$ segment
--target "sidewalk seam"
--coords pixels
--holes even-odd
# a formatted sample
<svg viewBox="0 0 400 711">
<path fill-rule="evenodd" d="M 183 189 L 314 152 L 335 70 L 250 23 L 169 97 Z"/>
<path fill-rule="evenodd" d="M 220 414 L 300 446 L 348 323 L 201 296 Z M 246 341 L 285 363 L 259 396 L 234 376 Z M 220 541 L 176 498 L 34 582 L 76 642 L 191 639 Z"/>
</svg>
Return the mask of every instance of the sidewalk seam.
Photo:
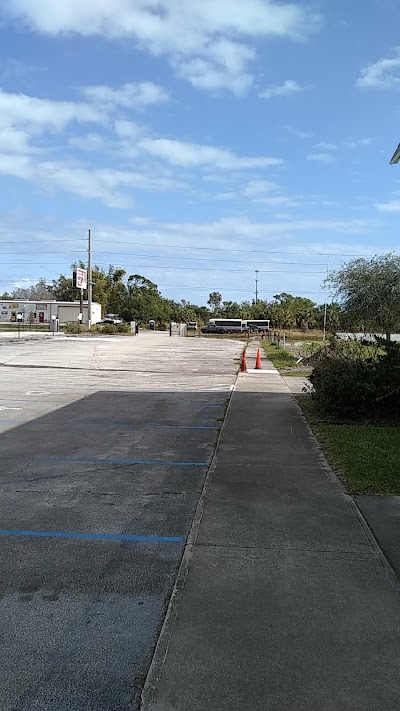
<svg viewBox="0 0 400 711">
<path fill-rule="evenodd" d="M 213 456 L 209 465 L 200 496 L 185 545 L 165 617 L 158 638 L 141 694 L 140 705 L 140 711 L 150 710 L 154 692 L 162 673 L 172 639 L 180 601 L 180 597 L 184 589 L 189 567 L 204 511 L 205 498 L 212 481 L 213 474 L 217 464 L 219 446 L 228 418 L 239 372 L 236 371 L 233 388 L 228 393 L 228 402 L 221 427 L 218 436 Z"/>
</svg>

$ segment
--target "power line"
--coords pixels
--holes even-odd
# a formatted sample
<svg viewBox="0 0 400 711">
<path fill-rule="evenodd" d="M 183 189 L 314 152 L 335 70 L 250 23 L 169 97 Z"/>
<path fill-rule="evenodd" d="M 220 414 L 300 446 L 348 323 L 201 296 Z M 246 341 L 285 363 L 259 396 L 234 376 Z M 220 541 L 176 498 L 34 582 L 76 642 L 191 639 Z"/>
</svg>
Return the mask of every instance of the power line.
<svg viewBox="0 0 400 711">
<path fill-rule="evenodd" d="M 212 290 L 217 290 L 225 293 L 235 292 L 233 293 L 240 292 L 249 293 L 249 289 L 228 289 L 225 287 L 208 286 L 176 285 L 166 285 L 158 284 L 157 287 L 164 289 L 168 288 L 191 289 L 203 289 L 207 291 Z M 308 294 L 316 294 L 325 293 L 322 291 L 310 291 L 306 292 L 301 290 L 301 295 Z M 276 294 L 276 289 L 274 290 L 262 290 L 258 293 L 271 294 Z"/>
<path fill-rule="evenodd" d="M 226 262 L 234 263 L 253 264 L 247 260 L 223 259 L 217 259 L 213 257 L 190 257 L 147 254 L 125 253 L 118 253 L 118 258 L 125 257 L 146 258 L 146 257 L 158 259 L 172 259 L 177 260 L 200 261 Z M 306 264 L 303 262 L 272 262 L 275 264 L 302 265 Z M 110 254 L 114 255 L 116 251 L 96 251 L 96 255 L 103 254 Z M 54 255 L 54 250 L 48 251 L 41 251 L 39 255 L 46 254 L 50 254 Z M 257 264 L 271 264 L 271 260 L 265 261 L 261 261 L 257 260 Z M 312 266 L 322 266 L 326 268 L 326 262 L 322 263 L 313 263 Z M 15 251 L 2 252 L 8 255 L 15 255 Z M 25 255 L 30 253 L 29 251 L 24 250 L 23 254 Z M 86 253 L 86 250 L 80 250 L 81 253 Z M 37 256 L 37 252 L 32 251 L 32 253 Z M 10 262 L 1 262 L 4 264 L 10 264 Z M 19 259 L 17 263 L 22 263 Z"/>
<path fill-rule="evenodd" d="M 217 290 L 225 293 L 244 293 L 249 294 L 249 289 L 241 289 L 221 287 L 213 286 L 215 285 L 202 286 L 184 285 L 158 284 L 157 287 L 161 289 L 177 288 L 178 289 L 197 289 L 208 291 L 213 290 Z M 307 295 L 315 295 L 325 293 L 324 291 L 303 291 L 295 290 L 300 292 L 300 296 Z M 259 291 L 259 294 L 275 294 L 277 290 L 276 289 L 272 290 L 263 290 Z M 4 280 L 0 280 L 0 283 L 9 283 Z"/>
<path fill-rule="evenodd" d="M 306 252 L 279 251 L 265 250 L 251 250 L 237 249 L 233 247 L 218 248 L 214 247 L 203 247 L 187 246 L 171 244 L 164 244 L 156 243 L 152 244 L 133 241 L 116 240 L 112 238 L 112 244 L 126 244 L 138 246 L 143 246 L 149 248 L 158 247 L 166 249 L 182 249 L 231 252 L 246 253 L 273 254 L 285 254 L 295 256 L 316 256 L 328 258 L 328 253 Z M 363 254 L 336 253 L 330 257 L 347 257 L 352 258 L 357 257 L 370 256 Z M 53 240 L 54 244 L 69 242 L 77 242 L 82 238 L 77 238 L 70 239 L 59 239 Z M 31 243 L 33 239 L 18 240 L 18 244 Z M 0 241 L 0 244 L 15 244 L 15 241 L 10 241 Z M 109 242 L 110 240 L 104 240 L 98 239 L 96 243 L 101 245 L 104 241 Z M 42 240 L 43 245 L 51 241 L 51 237 L 47 240 Z"/>
<path fill-rule="evenodd" d="M 159 265 L 145 265 L 136 263 L 132 265 L 124 265 L 131 268 L 138 267 L 145 269 L 156 269 L 192 271 L 207 271 L 222 272 L 251 273 L 255 271 L 252 269 L 231 269 L 207 267 L 198 267 L 194 268 L 186 267 L 179 267 L 167 265 L 163 266 Z M 257 270 L 258 273 L 279 274 L 284 273 L 297 275 L 299 272 L 291 270 Z M 322 271 L 302 271 L 301 275 L 305 274 L 320 275 L 326 273 Z M 12 262 L 3 262 L 3 264 L 12 265 L 19 264 Z M 42 263 L 42 266 L 53 266 L 53 263 Z M 25 264 L 29 264 L 32 262 L 22 262 Z"/>
</svg>

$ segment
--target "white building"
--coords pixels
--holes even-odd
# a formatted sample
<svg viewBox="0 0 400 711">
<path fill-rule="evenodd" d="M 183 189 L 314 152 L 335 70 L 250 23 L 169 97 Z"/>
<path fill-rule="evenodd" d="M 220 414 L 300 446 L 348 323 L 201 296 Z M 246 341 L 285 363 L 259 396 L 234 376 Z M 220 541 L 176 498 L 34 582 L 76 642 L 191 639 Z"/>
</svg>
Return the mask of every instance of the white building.
<svg viewBox="0 0 400 711">
<path fill-rule="evenodd" d="M 77 322 L 80 311 L 80 301 L 71 302 L 63 301 L 36 301 L 2 300 L 0 303 L 0 323 L 14 322 L 17 321 L 17 314 L 22 314 L 23 318 L 23 323 L 42 324 L 51 324 L 53 315 L 59 320 L 60 325 L 70 322 Z M 95 302 L 92 305 L 92 324 L 98 323 L 102 320 L 101 311 L 101 305 Z M 88 308 L 87 301 L 83 303 L 83 323 L 86 323 L 88 318 Z"/>
</svg>

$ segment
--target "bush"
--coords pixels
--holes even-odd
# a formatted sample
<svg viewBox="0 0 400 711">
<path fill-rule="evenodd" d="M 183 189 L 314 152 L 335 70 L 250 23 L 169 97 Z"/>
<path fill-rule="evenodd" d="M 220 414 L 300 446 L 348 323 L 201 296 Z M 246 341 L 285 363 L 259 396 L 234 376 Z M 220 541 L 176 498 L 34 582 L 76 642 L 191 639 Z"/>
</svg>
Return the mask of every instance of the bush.
<svg viewBox="0 0 400 711">
<path fill-rule="evenodd" d="M 109 335 L 122 334 L 131 334 L 131 329 L 130 324 L 124 323 L 119 324 L 96 324 L 91 327 L 91 331 L 97 332 Z"/>
<path fill-rule="evenodd" d="M 117 324 L 117 332 L 121 334 L 131 334 L 131 329 L 130 324 L 124 323 L 120 323 L 122 324 Z"/>
<path fill-rule="evenodd" d="M 65 326 L 63 326 L 63 330 L 68 333 L 75 334 L 86 332 L 88 331 L 87 327 L 84 326 L 77 322 L 70 322 L 65 324 Z"/>
<path fill-rule="evenodd" d="M 106 324 L 99 326 L 99 328 L 98 329 L 100 333 L 108 334 L 110 335 L 117 334 L 117 326 L 113 324 Z"/>
<path fill-rule="evenodd" d="M 400 418 L 400 344 L 379 341 L 380 349 L 364 358 L 357 352 L 347 351 L 327 353 L 320 358 L 310 378 L 313 388 L 312 396 L 321 411 L 334 417 L 354 420 L 396 418 Z"/>
</svg>

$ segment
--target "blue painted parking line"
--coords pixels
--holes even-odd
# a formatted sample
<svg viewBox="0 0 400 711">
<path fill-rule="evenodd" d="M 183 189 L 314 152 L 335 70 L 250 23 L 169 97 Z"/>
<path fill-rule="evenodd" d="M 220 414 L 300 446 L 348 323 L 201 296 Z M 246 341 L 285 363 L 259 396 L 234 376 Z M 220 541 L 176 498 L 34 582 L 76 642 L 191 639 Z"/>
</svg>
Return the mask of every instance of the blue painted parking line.
<svg viewBox="0 0 400 711">
<path fill-rule="evenodd" d="M 185 539 L 180 536 L 135 535 L 127 534 L 86 533 L 82 532 L 43 531 L 26 530 L 0 529 L 0 536 L 30 537 L 57 538 L 73 539 L 94 540 L 127 541 L 132 542 L 136 541 L 141 542 L 161 542 L 182 543 Z"/>
<path fill-rule="evenodd" d="M 115 459 L 93 458 L 58 457 L 36 455 L 33 458 L 34 461 L 60 462 L 83 463 L 115 464 L 140 465 L 175 466 L 208 466 L 208 462 L 194 462 L 192 461 L 188 462 L 157 460 L 145 460 Z"/>
</svg>

